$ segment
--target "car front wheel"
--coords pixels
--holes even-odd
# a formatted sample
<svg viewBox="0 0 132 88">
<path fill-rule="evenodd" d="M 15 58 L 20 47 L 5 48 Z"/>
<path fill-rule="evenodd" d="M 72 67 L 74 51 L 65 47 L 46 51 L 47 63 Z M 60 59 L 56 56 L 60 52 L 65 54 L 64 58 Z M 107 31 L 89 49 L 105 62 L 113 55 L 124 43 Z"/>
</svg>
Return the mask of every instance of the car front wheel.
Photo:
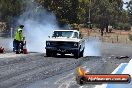
<svg viewBox="0 0 132 88">
<path fill-rule="evenodd" d="M 80 57 L 83 57 L 84 53 L 84 48 L 80 53 Z"/>
<path fill-rule="evenodd" d="M 80 50 L 78 50 L 74 52 L 74 56 L 77 60 L 80 56 Z"/>
<path fill-rule="evenodd" d="M 46 50 L 46 56 L 49 57 L 52 55 L 51 51 L 47 49 Z"/>
</svg>

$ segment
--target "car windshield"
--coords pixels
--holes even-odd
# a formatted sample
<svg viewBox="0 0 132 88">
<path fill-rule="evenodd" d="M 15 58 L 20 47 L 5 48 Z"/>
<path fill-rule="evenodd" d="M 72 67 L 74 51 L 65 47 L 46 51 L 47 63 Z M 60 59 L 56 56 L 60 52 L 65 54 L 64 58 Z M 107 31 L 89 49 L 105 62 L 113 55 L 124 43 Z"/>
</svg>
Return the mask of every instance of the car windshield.
<svg viewBox="0 0 132 88">
<path fill-rule="evenodd" d="M 67 37 L 68 38 L 72 36 L 73 32 L 74 31 L 54 31 L 52 38 L 53 37 Z"/>
</svg>

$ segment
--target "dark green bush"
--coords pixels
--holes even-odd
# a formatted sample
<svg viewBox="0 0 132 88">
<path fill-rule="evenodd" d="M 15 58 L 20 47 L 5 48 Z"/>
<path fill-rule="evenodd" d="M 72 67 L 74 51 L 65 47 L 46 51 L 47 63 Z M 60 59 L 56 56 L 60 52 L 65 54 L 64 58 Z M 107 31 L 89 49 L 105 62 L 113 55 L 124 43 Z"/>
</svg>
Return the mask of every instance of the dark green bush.
<svg viewBox="0 0 132 88">
<path fill-rule="evenodd" d="M 118 23 L 117 28 L 118 30 L 122 30 L 129 31 L 131 29 L 131 25 L 127 23 Z"/>
<path fill-rule="evenodd" d="M 128 31 L 131 30 L 131 25 L 127 23 L 125 24 L 124 25 L 124 30 Z"/>
</svg>

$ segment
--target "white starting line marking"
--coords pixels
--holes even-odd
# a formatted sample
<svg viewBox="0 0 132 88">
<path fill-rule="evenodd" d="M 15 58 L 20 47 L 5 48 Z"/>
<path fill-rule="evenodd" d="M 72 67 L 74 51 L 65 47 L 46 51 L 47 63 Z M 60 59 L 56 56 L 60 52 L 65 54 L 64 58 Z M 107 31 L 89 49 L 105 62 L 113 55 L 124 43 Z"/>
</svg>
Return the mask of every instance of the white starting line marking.
<svg viewBox="0 0 132 88">
<path fill-rule="evenodd" d="M 122 63 L 110 74 L 120 74 L 122 73 L 117 73 L 118 71 L 123 72 L 124 69 L 119 69 L 124 65 L 128 63 Z M 103 85 L 98 85 L 93 88 L 114 88 L 112 86 L 108 86 L 108 84 L 101 84 Z M 109 83 L 109 85 L 110 85 L 110 84 Z"/>
<path fill-rule="evenodd" d="M 114 74 L 120 69 L 118 68 L 121 68 L 124 64 L 128 64 L 126 63 L 122 63 L 111 73 Z M 120 74 L 121 74 L 121 73 L 120 72 Z"/>
</svg>

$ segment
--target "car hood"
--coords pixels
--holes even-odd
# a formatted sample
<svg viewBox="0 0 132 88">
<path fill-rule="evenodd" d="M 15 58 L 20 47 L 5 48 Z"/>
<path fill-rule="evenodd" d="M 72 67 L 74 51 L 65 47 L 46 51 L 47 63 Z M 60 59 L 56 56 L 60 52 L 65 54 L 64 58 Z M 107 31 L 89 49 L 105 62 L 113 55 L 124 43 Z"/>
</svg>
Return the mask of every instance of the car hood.
<svg viewBox="0 0 132 88">
<path fill-rule="evenodd" d="M 81 39 L 72 38 L 68 38 L 62 37 L 64 38 L 59 37 L 61 38 L 50 38 L 46 41 L 57 41 L 70 42 L 79 42 L 80 40 Z"/>
</svg>

